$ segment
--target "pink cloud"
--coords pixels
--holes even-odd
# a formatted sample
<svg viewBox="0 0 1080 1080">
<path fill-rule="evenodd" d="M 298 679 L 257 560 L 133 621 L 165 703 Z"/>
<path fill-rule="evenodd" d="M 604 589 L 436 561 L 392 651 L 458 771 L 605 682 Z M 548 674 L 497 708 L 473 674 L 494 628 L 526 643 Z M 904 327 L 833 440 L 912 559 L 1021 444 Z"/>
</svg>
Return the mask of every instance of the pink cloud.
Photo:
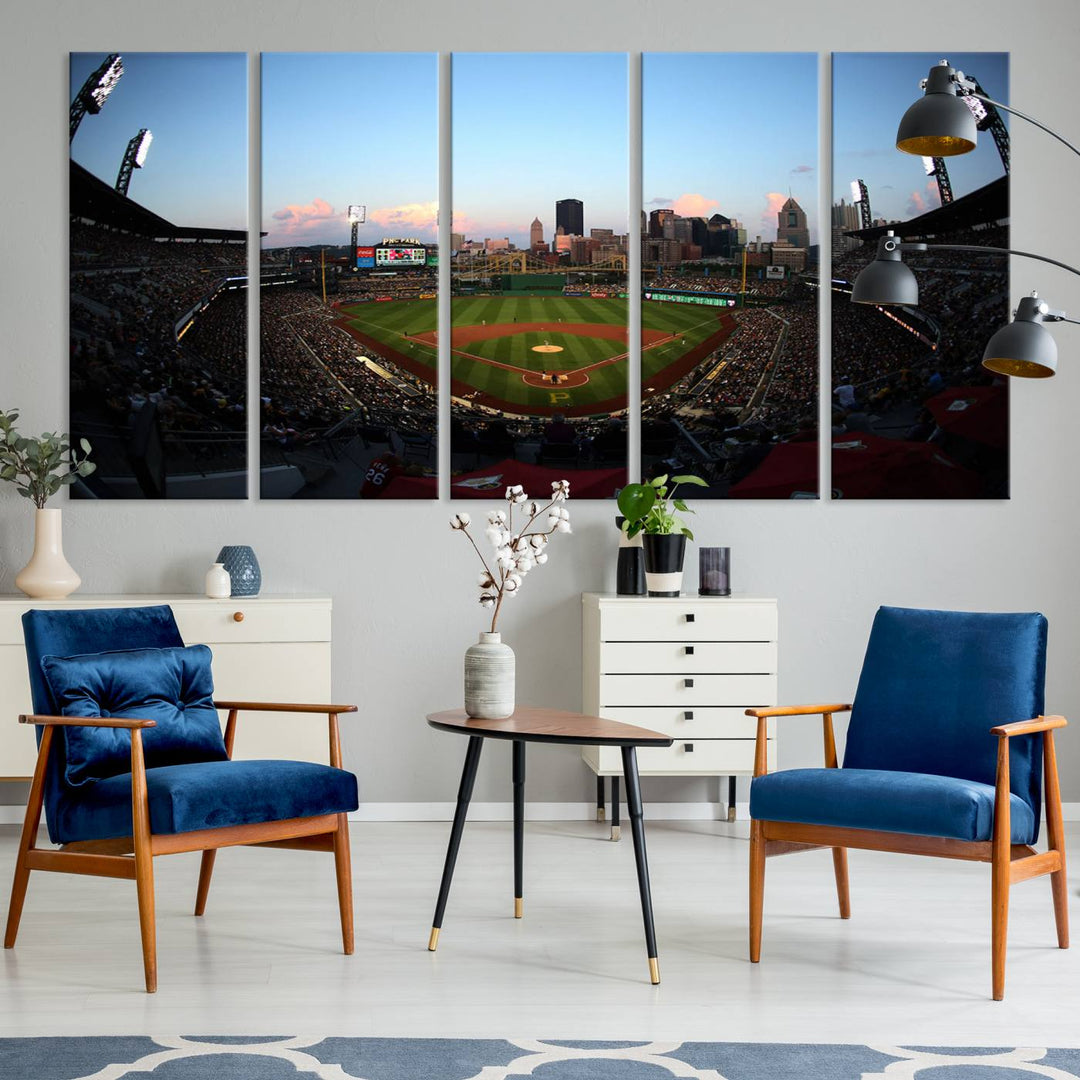
<svg viewBox="0 0 1080 1080">
<path fill-rule="evenodd" d="M 707 198 L 700 194 L 692 193 L 687 193 L 680 196 L 671 203 L 671 208 L 678 215 L 684 217 L 707 217 L 718 210 L 720 205 L 716 200 Z"/>
<path fill-rule="evenodd" d="M 782 206 L 787 200 L 788 196 L 777 192 L 767 192 L 765 196 L 766 205 L 760 217 L 760 225 L 763 231 L 763 235 L 767 235 L 770 231 L 775 232 L 778 221 L 778 214 Z"/>
<path fill-rule="evenodd" d="M 940 206 L 940 195 L 935 177 L 928 177 L 924 191 L 915 190 L 911 192 L 907 205 L 907 212 L 909 216 L 917 216 Z"/>
<path fill-rule="evenodd" d="M 325 222 L 344 218 L 344 214 L 338 212 L 322 198 L 316 198 L 307 205 L 289 204 L 273 213 L 272 218 L 281 225 L 277 231 L 288 234 L 301 233 Z"/>
<path fill-rule="evenodd" d="M 807 164 L 800 164 L 791 170 L 792 173 L 802 174 L 812 172 L 814 171 L 814 166 Z"/>
<path fill-rule="evenodd" d="M 438 213 L 437 202 L 412 203 L 370 210 L 368 214 L 368 221 L 383 227 L 390 233 L 401 235 L 410 232 L 429 232 L 433 234 L 437 233 Z"/>
</svg>

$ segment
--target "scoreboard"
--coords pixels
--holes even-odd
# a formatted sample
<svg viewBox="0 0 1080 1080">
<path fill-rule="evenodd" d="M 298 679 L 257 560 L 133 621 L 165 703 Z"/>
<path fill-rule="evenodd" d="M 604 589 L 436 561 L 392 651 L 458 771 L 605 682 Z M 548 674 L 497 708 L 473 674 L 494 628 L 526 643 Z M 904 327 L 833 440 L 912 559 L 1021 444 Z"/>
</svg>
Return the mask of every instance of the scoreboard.
<svg viewBox="0 0 1080 1080">
<path fill-rule="evenodd" d="M 426 265 L 427 259 L 427 250 L 424 246 L 404 245 L 380 245 L 375 247 L 375 267 L 422 267 Z"/>
</svg>

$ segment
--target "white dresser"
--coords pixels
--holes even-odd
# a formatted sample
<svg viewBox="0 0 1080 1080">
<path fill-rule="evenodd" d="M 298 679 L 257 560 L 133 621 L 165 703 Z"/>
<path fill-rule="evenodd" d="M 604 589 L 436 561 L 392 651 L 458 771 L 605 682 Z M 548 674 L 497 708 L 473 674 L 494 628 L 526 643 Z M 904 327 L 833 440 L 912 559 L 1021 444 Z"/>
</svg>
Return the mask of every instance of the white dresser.
<svg viewBox="0 0 1080 1080">
<path fill-rule="evenodd" d="M 671 747 L 639 749 L 638 757 L 641 776 L 733 776 L 753 774 L 756 721 L 744 714 L 745 708 L 777 704 L 777 600 L 764 598 L 687 596 L 676 598 L 632 597 L 583 593 L 583 712 L 662 731 L 676 740 Z M 619 748 L 585 747 L 583 760 L 600 778 L 622 776 Z M 769 721 L 769 769 L 774 768 L 775 721 Z"/>
<path fill-rule="evenodd" d="M 216 698 L 233 700 L 331 703 L 331 597 L 320 595 L 267 595 L 216 600 L 197 595 L 75 595 L 62 600 L 32 600 L 24 596 L 0 598 L 0 780 L 26 779 L 32 774 L 37 750 L 33 729 L 17 723 L 18 714 L 32 711 L 20 616 L 29 609 L 78 609 L 168 604 L 173 610 L 182 637 L 187 644 L 205 643 L 213 650 L 213 673 Z M 328 763 L 328 724 L 318 717 L 246 712 L 239 717 L 234 752 L 236 758 L 280 758 Z"/>
</svg>

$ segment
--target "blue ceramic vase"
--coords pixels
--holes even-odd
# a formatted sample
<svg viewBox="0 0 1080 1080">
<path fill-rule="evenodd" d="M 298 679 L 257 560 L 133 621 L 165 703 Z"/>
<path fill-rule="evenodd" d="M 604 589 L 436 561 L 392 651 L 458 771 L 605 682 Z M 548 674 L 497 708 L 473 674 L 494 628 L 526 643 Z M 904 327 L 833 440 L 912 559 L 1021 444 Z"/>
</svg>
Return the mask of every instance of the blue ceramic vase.
<svg viewBox="0 0 1080 1080">
<path fill-rule="evenodd" d="M 229 574 L 231 582 L 231 595 L 235 597 L 240 596 L 257 596 L 260 592 L 262 581 L 260 566 L 252 548 L 246 545 L 223 546 L 217 557 L 216 562 L 222 563 Z"/>
</svg>

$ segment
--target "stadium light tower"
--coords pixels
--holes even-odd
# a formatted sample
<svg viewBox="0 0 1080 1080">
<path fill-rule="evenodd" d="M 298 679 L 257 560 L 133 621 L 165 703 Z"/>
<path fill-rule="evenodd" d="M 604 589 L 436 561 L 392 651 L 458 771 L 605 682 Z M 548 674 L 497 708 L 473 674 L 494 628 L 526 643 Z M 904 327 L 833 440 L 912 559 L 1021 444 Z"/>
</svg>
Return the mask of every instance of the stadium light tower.
<svg viewBox="0 0 1080 1080">
<path fill-rule="evenodd" d="M 366 205 L 350 204 L 348 208 L 347 219 L 351 227 L 350 252 L 350 260 L 354 271 L 356 268 L 358 237 L 358 226 L 366 221 Z"/>
<path fill-rule="evenodd" d="M 133 170 L 142 167 L 146 159 L 153 136 L 149 129 L 142 129 L 129 141 L 120 166 L 115 185 L 115 190 L 123 196 L 127 197 Z"/>
<path fill-rule="evenodd" d="M 941 157 L 930 157 L 924 156 L 922 160 L 926 175 L 936 179 L 941 205 L 946 205 L 952 202 L 954 197 L 945 159 Z"/>
<path fill-rule="evenodd" d="M 872 228 L 872 220 L 869 196 L 867 186 L 861 178 L 851 181 L 852 202 L 860 206 L 860 214 L 862 229 Z"/>
<path fill-rule="evenodd" d="M 72 101 L 69 114 L 70 126 L 69 142 L 73 139 L 85 114 L 89 113 L 93 115 L 99 114 L 107 99 L 124 73 L 123 63 L 120 54 L 109 54 L 102 63 L 86 80 Z"/>
</svg>

